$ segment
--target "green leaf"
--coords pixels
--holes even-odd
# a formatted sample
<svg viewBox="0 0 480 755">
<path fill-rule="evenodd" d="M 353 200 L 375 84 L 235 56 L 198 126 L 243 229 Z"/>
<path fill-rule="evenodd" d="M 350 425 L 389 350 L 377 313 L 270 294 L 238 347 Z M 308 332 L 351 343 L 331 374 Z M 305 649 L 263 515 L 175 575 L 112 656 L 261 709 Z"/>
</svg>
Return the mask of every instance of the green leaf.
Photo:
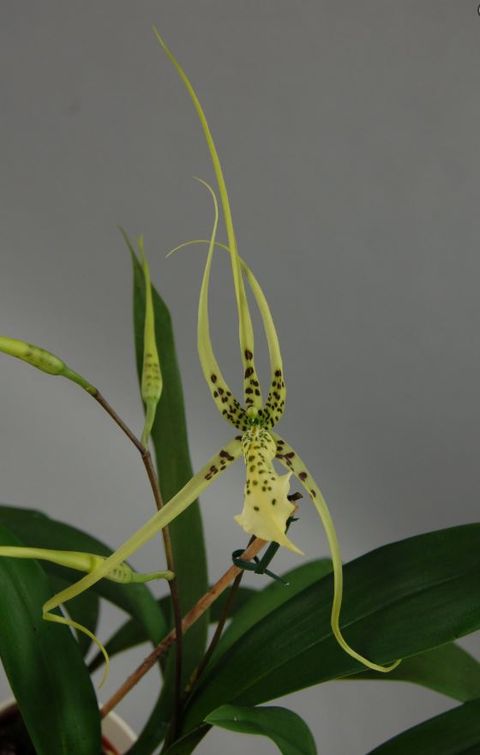
<svg viewBox="0 0 480 755">
<path fill-rule="evenodd" d="M 229 705 L 223 705 L 212 712 L 205 718 L 206 722 L 235 732 L 267 736 L 277 745 L 282 755 L 316 755 L 317 751 L 313 737 L 305 722 L 295 713 L 283 707 L 248 707 Z"/>
<path fill-rule="evenodd" d="M 188 446 L 182 388 L 176 356 L 170 312 L 154 288 L 153 299 L 157 345 L 163 379 L 163 389 L 151 435 L 155 451 L 161 491 L 165 503 L 193 476 Z M 206 557 L 201 516 L 197 501 L 169 525 L 175 562 L 175 571 L 183 616 L 208 589 L 208 579 Z M 143 358 L 143 333 L 145 310 L 145 289 L 143 272 L 128 237 L 123 234 L 132 255 L 134 286 L 133 296 L 134 304 L 134 331 L 138 374 L 140 380 Z M 205 614 L 185 636 L 183 647 L 183 676 L 186 681 L 203 656 L 207 638 L 208 618 Z M 165 684 L 165 694 L 170 698 L 169 683 Z"/>
<path fill-rule="evenodd" d="M 157 752 L 158 747 L 163 740 L 168 729 L 168 724 L 164 719 L 164 705 L 161 695 L 157 700 L 144 726 L 135 743 L 128 749 L 128 755 L 152 755 L 153 752 Z"/>
<path fill-rule="evenodd" d="M 8 527 L 26 546 L 85 551 L 105 556 L 111 554 L 112 550 L 95 538 L 72 526 L 50 518 L 39 511 L 0 505 L 0 523 Z M 143 584 L 131 584 L 123 585 L 102 579 L 91 588 L 94 592 L 116 605 L 138 621 L 151 641 L 157 644 L 168 631 L 164 616 L 150 590 Z M 42 567 L 48 575 L 52 574 L 72 583 L 78 580 L 78 572 L 60 567 L 43 561 Z"/>
<path fill-rule="evenodd" d="M 369 755 L 409 755 L 413 753 L 417 755 L 477 755 L 480 751 L 480 699 L 476 699 L 454 709 L 426 721 L 404 732 L 373 750 Z"/>
<path fill-rule="evenodd" d="M 250 600 L 253 596 L 257 595 L 259 591 L 253 588 L 240 586 L 236 591 L 235 598 L 230 610 L 227 614 L 228 617 L 235 616 Z M 212 605 L 210 608 L 209 618 L 211 623 L 215 623 L 219 621 L 223 613 L 226 601 L 229 599 L 229 591 L 226 589 Z"/>
<path fill-rule="evenodd" d="M 100 608 L 98 595 L 93 591 L 88 590 L 73 599 L 68 604 L 68 615 L 75 621 L 85 627 L 91 632 L 95 634 L 98 621 Z M 49 580 L 54 594 L 68 587 L 71 583 L 57 575 L 51 574 Z M 79 631 L 75 631 L 75 635 L 79 644 L 82 654 L 85 657 L 92 643 L 91 639 L 84 633 Z M 45 562 L 39 562 L 42 569 Z"/>
<path fill-rule="evenodd" d="M 480 524 L 471 524 L 421 535 L 382 547 L 346 565 L 345 570 L 345 597 L 342 613 L 342 623 L 348 642 L 363 654 L 382 664 L 417 654 L 449 642 L 480 627 Z M 298 594 L 262 619 L 216 660 L 201 682 L 186 718 L 186 729 L 199 724 L 213 709 L 226 702 L 253 705 L 325 681 L 350 675 L 361 670 L 361 665 L 340 649 L 331 632 L 330 615 L 332 596 L 332 577 L 328 576 Z"/>
<path fill-rule="evenodd" d="M 5 558 L 0 558 L 0 655 L 11 686 L 38 755 L 90 755 L 100 752 L 100 722 L 97 700 L 77 643 L 67 627 L 42 620 L 42 605 L 51 595 L 51 585 L 36 561 Z M 0 542 L 4 545 L 26 545 L 11 534 L 6 528 L 0 525 Z"/>
<path fill-rule="evenodd" d="M 129 751 L 129 755 L 149 755 L 164 738 L 167 728 L 167 724 L 165 720 L 165 703 L 162 695 L 152 711 L 146 724 L 140 734 L 138 739 Z M 106 645 L 107 652 L 112 656 L 135 645 L 145 641 L 145 634 L 140 625 L 134 620 L 129 620 L 115 633 Z M 203 726 L 193 735 L 189 735 L 183 742 L 176 741 L 174 751 L 178 755 L 192 752 L 209 727 Z M 233 609 L 240 608 L 257 592 L 253 588 L 239 587 Z M 213 605 L 210 611 L 210 619 L 212 623 L 218 621 L 222 613 L 225 602 L 228 596 L 227 590 Z M 103 656 L 100 652 L 90 663 L 90 669 L 95 670 L 103 660 Z M 161 609 L 165 612 L 169 601 L 169 597 L 158 600 Z"/>
<path fill-rule="evenodd" d="M 379 679 L 383 681 L 404 681 L 419 684 L 460 701 L 464 702 L 480 696 L 480 663 L 467 652 L 453 642 L 406 659 L 398 667 L 388 674 L 383 674 L 372 671 L 367 671 L 345 678 L 353 681 Z"/>
<path fill-rule="evenodd" d="M 216 654 L 222 654 L 259 621 L 281 605 L 309 586 L 317 582 L 331 571 L 331 561 L 326 559 L 309 562 L 293 569 L 282 575 L 282 579 L 288 582 L 288 586 L 277 582 L 271 582 L 261 591 L 255 592 L 253 596 L 236 611 L 230 625 L 225 632 L 216 650 Z"/>
<path fill-rule="evenodd" d="M 176 740 L 166 751 L 165 755 L 189 755 L 195 750 L 197 745 L 204 737 L 208 732 L 211 727 L 207 724 L 203 724 Z M 141 753 L 141 755 L 151 755 L 146 752 L 145 753 Z M 135 755 L 140 755 L 140 753 L 135 753 Z"/>
<path fill-rule="evenodd" d="M 265 616 L 296 594 L 320 579 L 331 571 L 331 562 L 328 558 L 307 563 L 293 569 L 282 575 L 282 579 L 288 582 L 288 586 L 275 581 L 269 583 L 261 591 L 249 591 L 245 588 L 240 588 L 236 601 L 233 607 L 234 613 L 231 623 L 223 635 L 213 657 L 222 654 L 246 632 Z M 172 747 L 172 754 L 177 755 L 177 747 L 179 755 L 190 752 L 188 748 L 191 741 L 198 742 L 208 731 L 205 727 L 200 727 L 192 741 L 189 736 L 176 742 Z M 219 610 L 220 599 L 213 604 L 213 611 Z M 242 589 L 246 592 L 244 601 L 241 597 Z M 226 591 L 225 598 L 229 595 Z"/>
<path fill-rule="evenodd" d="M 105 647 L 110 657 L 131 648 L 148 640 L 144 630 L 140 624 L 133 619 L 129 619 L 111 636 Z M 241 608 L 257 591 L 250 588 L 246 588 L 240 587 L 237 592 L 235 602 L 233 606 L 233 612 Z M 214 603 L 210 611 L 210 620 L 212 623 L 218 621 L 229 593 L 226 590 Z M 99 652 L 90 663 L 90 669 L 94 670 L 103 664 L 103 655 Z M 159 598 L 158 602 L 163 614 L 166 615 L 169 607 L 170 597 Z"/>
</svg>

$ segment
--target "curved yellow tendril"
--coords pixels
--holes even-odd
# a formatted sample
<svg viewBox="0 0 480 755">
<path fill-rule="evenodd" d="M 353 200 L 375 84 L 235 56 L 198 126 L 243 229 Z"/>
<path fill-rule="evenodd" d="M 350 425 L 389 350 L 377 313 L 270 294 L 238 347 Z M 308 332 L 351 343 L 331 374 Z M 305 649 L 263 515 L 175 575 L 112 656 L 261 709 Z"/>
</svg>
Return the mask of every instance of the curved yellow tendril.
<svg viewBox="0 0 480 755">
<path fill-rule="evenodd" d="M 398 660 L 386 667 L 373 662 L 361 655 L 350 646 L 343 636 L 340 626 L 340 615 L 343 596 L 343 570 L 340 550 L 335 528 L 326 502 L 318 486 L 308 470 L 294 449 L 276 433 L 271 433 L 277 444 L 277 457 L 282 464 L 295 475 L 311 499 L 319 515 L 325 531 L 332 558 L 334 585 L 334 593 L 331 612 L 331 625 L 332 631 L 338 643 L 346 653 L 365 666 L 375 671 L 387 673 L 397 667 L 401 661 Z"/>
<path fill-rule="evenodd" d="M 215 240 L 219 218 L 218 205 L 215 193 L 210 185 L 200 178 L 195 178 L 209 191 L 212 198 L 214 210 L 214 219 L 206 262 L 201 285 L 198 308 L 197 343 L 200 362 L 204 376 L 218 410 L 224 418 L 236 427 L 244 431 L 248 425 L 248 420 L 245 412 L 227 384 L 219 366 L 213 350 L 210 333 L 208 297 L 211 268 L 215 246 Z"/>
<path fill-rule="evenodd" d="M 102 568 L 107 560 L 107 557 L 85 552 L 70 551 L 18 546 L 0 546 L 0 557 L 6 557 L 45 560 L 69 568 L 89 573 Z M 62 624 L 80 631 L 91 639 L 102 653 L 105 660 L 105 668 L 99 687 L 103 685 L 109 673 L 109 658 L 105 648 L 96 635 L 87 628 L 74 620 L 52 612 L 62 604 L 74 597 L 73 585 L 62 591 L 62 600 L 55 602 L 56 595 L 44 604 L 42 616 L 45 620 Z M 173 579 L 174 575 L 170 570 L 151 573 L 137 573 L 126 563 L 120 562 L 113 565 L 103 576 L 112 581 L 123 584 L 134 583 L 143 583 L 153 580 L 163 578 L 169 580 Z"/>
</svg>

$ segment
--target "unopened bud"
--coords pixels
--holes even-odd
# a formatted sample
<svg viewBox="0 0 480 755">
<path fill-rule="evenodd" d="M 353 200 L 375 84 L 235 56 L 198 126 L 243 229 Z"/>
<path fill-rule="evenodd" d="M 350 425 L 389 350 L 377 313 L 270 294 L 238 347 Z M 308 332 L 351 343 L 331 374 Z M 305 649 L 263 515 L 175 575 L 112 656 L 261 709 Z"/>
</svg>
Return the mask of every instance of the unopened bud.
<svg viewBox="0 0 480 755">
<path fill-rule="evenodd" d="M 0 336 L 0 351 L 9 355 L 20 359 L 42 371 L 52 375 L 60 375 L 76 383 L 93 395 L 97 394 L 97 389 L 81 376 L 72 370 L 58 357 L 42 348 L 24 341 Z"/>
<path fill-rule="evenodd" d="M 149 268 L 144 250 L 143 237 L 138 238 L 138 245 L 145 283 L 145 307 L 143 363 L 141 383 L 141 395 L 145 405 L 146 414 L 144 427 L 141 438 L 143 445 L 147 445 L 155 418 L 157 405 L 162 393 L 163 384 L 155 332 L 155 322 L 152 291 Z"/>
</svg>

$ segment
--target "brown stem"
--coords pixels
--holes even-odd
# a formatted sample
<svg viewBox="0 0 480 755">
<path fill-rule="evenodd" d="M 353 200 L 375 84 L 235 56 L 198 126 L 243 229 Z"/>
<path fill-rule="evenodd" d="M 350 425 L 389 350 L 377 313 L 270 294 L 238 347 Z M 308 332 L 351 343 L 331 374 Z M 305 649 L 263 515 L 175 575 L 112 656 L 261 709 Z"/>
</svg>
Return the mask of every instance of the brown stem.
<svg viewBox="0 0 480 755">
<path fill-rule="evenodd" d="M 182 690 L 182 668 L 183 648 L 182 625 L 182 617 L 178 585 L 176 578 L 169 581 L 169 587 L 172 601 L 174 625 L 179 640 L 176 644 L 175 679 L 175 699 L 174 712 L 172 724 L 172 730 L 175 735 L 180 722 L 181 712 Z M 156 475 L 154 470 L 150 452 L 145 448 L 145 454 L 142 453 L 142 458 L 146 469 L 158 509 L 162 508 L 164 504 Z M 167 564 L 168 568 L 175 573 L 175 563 L 171 538 L 168 526 L 162 529 L 162 533 Z"/>
<path fill-rule="evenodd" d="M 244 573 L 242 569 L 239 574 L 236 576 L 231 588 L 218 622 L 213 636 L 202 660 L 193 673 L 189 685 L 189 695 L 191 695 L 193 689 L 202 674 L 206 668 L 222 635 L 224 627 L 229 615 L 241 582 Z"/>
<path fill-rule="evenodd" d="M 96 393 L 91 394 L 104 409 L 127 436 L 136 447 L 142 455 L 146 449 L 138 438 L 134 434 L 116 412 L 100 392 L 97 389 Z"/>
<path fill-rule="evenodd" d="M 202 660 L 193 673 L 188 686 L 189 695 L 187 701 L 189 700 L 194 687 L 210 661 L 213 654 L 222 634 L 226 622 L 232 611 L 232 607 L 236 597 L 245 570 L 241 570 L 235 578 L 226 601 L 211 641 Z M 302 494 L 298 492 L 288 495 L 288 500 L 293 503 L 302 498 Z M 254 542 L 255 538 L 253 535 L 248 544 L 247 548 Z"/>
<path fill-rule="evenodd" d="M 233 605 L 245 571 L 241 569 L 235 578 L 231 587 L 220 616 L 213 636 L 203 658 L 191 676 L 188 687 L 189 697 L 191 696 L 192 691 L 211 659 L 223 632 L 226 622 L 231 614 Z M 256 537 L 252 536 L 248 544 L 247 549 L 253 542 Z"/>
<path fill-rule="evenodd" d="M 147 473 L 157 509 L 160 510 L 164 504 L 157 476 L 155 472 L 150 452 L 134 434 L 109 403 L 97 389 L 96 393 L 91 394 L 136 447 L 140 454 Z M 173 723 L 173 730 L 176 731 L 181 713 L 182 681 L 182 657 L 183 653 L 181 608 L 177 582 L 175 578 L 169 581 L 169 585 L 173 609 L 175 633 L 178 638 L 176 645 L 175 690 L 175 701 Z M 168 526 L 162 529 L 162 535 L 168 569 L 175 573 L 175 564 L 172 543 Z"/>
<path fill-rule="evenodd" d="M 139 681 L 176 640 L 176 630 L 172 629 L 127 679 L 101 709 L 101 718 L 105 717 L 125 696 Z M 243 572 L 242 568 L 232 565 L 214 585 L 197 602 L 182 620 L 182 630 L 185 634 L 190 628 L 205 612 L 225 590 L 231 582 Z M 241 559 L 250 560 L 266 545 L 266 541 L 256 537 L 242 554 Z"/>
</svg>

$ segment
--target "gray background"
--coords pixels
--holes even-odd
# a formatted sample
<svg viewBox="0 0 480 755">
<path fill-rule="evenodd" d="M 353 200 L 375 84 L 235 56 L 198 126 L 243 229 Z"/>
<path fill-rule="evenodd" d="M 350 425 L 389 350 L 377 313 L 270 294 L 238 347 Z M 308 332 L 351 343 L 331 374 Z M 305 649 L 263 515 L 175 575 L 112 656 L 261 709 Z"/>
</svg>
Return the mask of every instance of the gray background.
<svg viewBox="0 0 480 755">
<path fill-rule="evenodd" d="M 129 261 L 116 227 L 120 222 L 134 234 L 144 232 L 154 280 L 172 308 L 183 375 L 192 455 L 197 468 L 231 433 L 214 410 L 198 365 L 195 340 L 196 306 L 204 254 L 198 247 L 165 261 L 164 252 L 182 240 L 207 234 L 212 219 L 209 198 L 190 176 L 212 177 L 207 152 L 187 95 L 153 39 L 150 26 L 156 22 L 193 79 L 211 121 L 229 185 L 241 250 L 262 282 L 275 315 L 287 368 L 289 399 L 281 430 L 313 469 L 333 510 L 345 560 L 410 534 L 477 520 L 480 474 L 478 180 L 480 21 L 475 0 L 344 2 L 273 0 L 164 2 L 109 0 L 75 2 L 3 0 L 0 11 L 1 227 L 0 313 L 3 333 L 45 345 L 99 385 L 128 423 L 140 429 L 141 415 L 132 356 Z M 153 512 L 148 487 L 135 451 L 89 398 L 75 387 L 3 357 L 0 372 L 0 496 L 5 502 L 36 507 L 90 530 L 115 546 Z M 442 696 L 403 684 L 333 683 L 289 697 L 285 704 L 303 715 L 315 733 L 320 753 L 360 755 L 396 732 L 454 705 Z M 242 471 L 240 464 L 203 497 L 211 575 L 218 575 L 243 537 L 231 518 L 241 509 Z M 226 374 L 238 389 L 240 371 L 231 285 L 226 258 L 218 254 L 212 292 L 215 344 Z M 276 752 L 271 742 L 215 731 L 202 743 L 198 753 Z M 119 709 L 135 728 L 142 724 L 159 684 L 153 673 Z M 294 536 L 310 558 L 327 552 L 315 513 L 306 506 Z M 142 648 L 115 664 L 106 697 L 143 656 Z M 155 545 L 134 556 L 137 567 L 151 568 Z M 103 638 L 121 615 L 108 609 L 100 632 Z M 280 570 L 300 562 L 287 552 L 278 559 Z"/>
</svg>

